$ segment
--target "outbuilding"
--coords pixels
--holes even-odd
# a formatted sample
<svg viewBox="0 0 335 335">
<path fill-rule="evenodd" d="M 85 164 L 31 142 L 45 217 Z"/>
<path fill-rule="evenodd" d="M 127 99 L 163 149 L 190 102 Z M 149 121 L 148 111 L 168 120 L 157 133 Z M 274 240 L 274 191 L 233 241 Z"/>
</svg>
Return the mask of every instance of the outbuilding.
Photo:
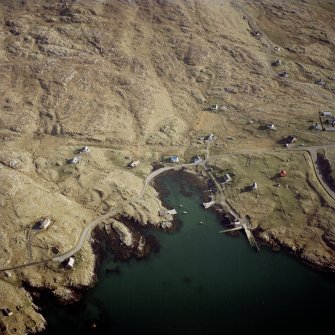
<svg viewBox="0 0 335 335">
<path fill-rule="evenodd" d="M 79 157 L 75 157 L 73 158 L 68 161 L 70 165 L 71 164 L 75 164 L 79 163 Z"/>
<path fill-rule="evenodd" d="M 71 269 L 73 268 L 75 260 L 74 257 L 71 257 L 67 259 L 65 266 L 66 268 Z"/>
<path fill-rule="evenodd" d="M 193 162 L 196 164 L 201 162 L 202 160 L 202 158 L 198 155 L 193 158 Z"/>
<path fill-rule="evenodd" d="M 85 146 L 79 149 L 79 153 L 83 154 L 84 153 L 88 153 L 89 151 L 89 147 L 87 146 Z"/>
<path fill-rule="evenodd" d="M 129 167 L 133 168 L 137 167 L 140 163 L 140 161 L 138 160 L 133 160 L 133 161 L 129 163 Z"/>
<path fill-rule="evenodd" d="M 179 157 L 177 156 L 171 156 L 170 160 L 172 164 L 173 163 L 179 163 Z"/>
<path fill-rule="evenodd" d="M 49 218 L 44 218 L 40 220 L 39 223 L 39 229 L 47 229 L 48 227 L 51 223 L 51 219 Z"/>
<path fill-rule="evenodd" d="M 210 106 L 210 110 L 215 111 L 217 111 L 219 107 L 218 104 L 213 104 Z"/>
<path fill-rule="evenodd" d="M 266 126 L 269 130 L 276 130 L 277 129 L 275 125 L 272 123 L 267 123 Z"/>
<path fill-rule="evenodd" d="M 292 144 L 296 142 L 297 140 L 298 139 L 294 136 L 292 135 L 288 135 L 290 136 L 287 136 L 285 140 L 286 144 Z"/>
<path fill-rule="evenodd" d="M 9 308 L 5 307 L 6 308 L 2 308 L 2 312 L 4 316 L 9 316 L 13 315 L 13 313 Z"/>
<path fill-rule="evenodd" d="M 332 117 L 332 112 L 325 111 L 321 111 L 319 114 L 321 115 L 319 116 L 326 117 Z"/>
<path fill-rule="evenodd" d="M 206 141 L 211 141 L 215 140 L 215 137 L 213 133 L 209 133 L 211 134 L 205 136 L 204 139 Z"/>
<path fill-rule="evenodd" d="M 224 181 L 224 183 L 227 183 L 231 181 L 232 179 L 229 174 L 225 174 L 223 177 Z"/>
<path fill-rule="evenodd" d="M 287 170 L 283 169 L 281 170 L 279 175 L 281 176 L 279 177 L 283 177 L 287 176 Z"/>
<path fill-rule="evenodd" d="M 273 66 L 280 66 L 282 63 L 280 59 L 278 59 L 274 61 L 270 64 Z"/>
<path fill-rule="evenodd" d="M 321 86 L 325 86 L 326 84 L 326 82 L 322 79 L 321 78 L 316 81 L 314 82 L 317 84 Z"/>
<path fill-rule="evenodd" d="M 284 78 L 288 78 L 289 77 L 289 73 L 285 71 L 281 72 L 277 75 L 280 77 Z"/>
</svg>

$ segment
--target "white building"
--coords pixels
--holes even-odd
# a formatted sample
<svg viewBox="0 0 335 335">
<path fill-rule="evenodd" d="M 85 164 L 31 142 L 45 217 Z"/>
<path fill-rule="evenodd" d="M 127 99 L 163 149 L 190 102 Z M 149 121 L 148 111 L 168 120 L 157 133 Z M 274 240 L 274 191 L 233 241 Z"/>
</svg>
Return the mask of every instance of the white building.
<svg viewBox="0 0 335 335">
<path fill-rule="evenodd" d="M 198 154 L 197 156 L 195 156 L 193 160 L 194 162 L 195 163 L 199 163 L 203 160 L 202 159 Z"/>
<path fill-rule="evenodd" d="M 254 182 L 251 186 L 252 190 L 257 190 L 257 186 L 258 187 L 256 182 Z"/>
<path fill-rule="evenodd" d="M 39 229 L 46 229 L 51 223 L 51 222 L 50 218 L 45 218 L 41 220 L 40 219 L 39 225 Z"/>
<path fill-rule="evenodd" d="M 210 110 L 215 111 L 217 111 L 219 107 L 218 104 L 214 104 L 210 106 Z"/>
<path fill-rule="evenodd" d="M 321 78 L 315 82 L 317 84 L 323 86 L 325 86 L 326 82 L 322 79 Z"/>
<path fill-rule="evenodd" d="M 140 162 L 139 160 L 135 160 L 133 161 L 128 165 L 132 168 L 134 168 L 138 166 Z"/>
<path fill-rule="evenodd" d="M 320 116 L 325 117 L 332 117 L 332 112 L 322 111 L 318 114 L 320 114 Z"/>
<path fill-rule="evenodd" d="M 231 181 L 232 179 L 229 174 L 225 174 L 223 177 L 224 179 L 224 183 L 227 183 Z"/>
<path fill-rule="evenodd" d="M 215 137 L 213 133 L 210 133 L 210 134 L 204 137 L 204 140 L 208 141 L 212 141 L 215 140 Z"/>
<path fill-rule="evenodd" d="M 72 269 L 74 265 L 75 260 L 74 257 L 70 257 L 67 261 L 66 263 L 66 267 L 70 269 Z"/>
<path fill-rule="evenodd" d="M 280 66 L 282 63 L 280 59 L 277 60 L 273 62 L 272 61 L 272 66 Z"/>
<path fill-rule="evenodd" d="M 79 157 L 75 157 L 69 160 L 70 165 L 71 164 L 75 164 L 79 163 Z"/>
<path fill-rule="evenodd" d="M 81 153 L 88 153 L 89 151 L 89 147 L 87 146 L 82 147 L 79 151 Z"/>
<path fill-rule="evenodd" d="M 277 129 L 275 125 L 273 123 L 270 123 L 266 124 L 266 127 L 270 130 L 276 130 Z"/>
<path fill-rule="evenodd" d="M 179 163 L 179 157 L 177 156 L 172 156 L 170 159 L 171 163 Z"/>
</svg>

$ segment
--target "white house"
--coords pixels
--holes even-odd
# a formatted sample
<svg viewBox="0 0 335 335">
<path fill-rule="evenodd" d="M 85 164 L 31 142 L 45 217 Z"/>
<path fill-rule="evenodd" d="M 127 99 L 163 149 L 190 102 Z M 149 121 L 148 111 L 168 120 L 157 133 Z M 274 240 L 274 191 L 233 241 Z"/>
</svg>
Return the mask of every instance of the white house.
<svg viewBox="0 0 335 335">
<path fill-rule="evenodd" d="M 66 263 L 66 267 L 70 269 L 72 269 L 74 265 L 75 260 L 74 257 L 70 257 L 67 261 Z"/>
<path fill-rule="evenodd" d="M 210 133 L 210 134 L 204 137 L 204 140 L 208 141 L 212 141 L 215 140 L 215 137 L 213 133 Z"/>
<path fill-rule="evenodd" d="M 202 158 L 198 155 L 193 158 L 194 163 L 200 163 L 202 160 Z"/>
<path fill-rule="evenodd" d="M 322 111 L 318 114 L 320 114 L 320 116 L 325 117 L 332 117 L 332 112 Z"/>
<path fill-rule="evenodd" d="M 286 78 L 287 78 L 289 77 L 289 73 L 285 71 L 284 71 L 280 73 L 279 72 L 279 77 Z"/>
<path fill-rule="evenodd" d="M 179 157 L 177 156 L 171 156 L 170 160 L 172 164 L 173 163 L 179 163 Z"/>
<path fill-rule="evenodd" d="M 45 218 L 41 220 L 40 219 L 39 225 L 39 229 L 46 229 L 51 223 L 51 222 L 50 218 Z"/>
<path fill-rule="evenodd" d="M 9 308 L 5 307 L 6 308 L 2 308 L 2 312 L 4 316 L 9 316 L 13 315 L 13 313 Z"/>
<path fill-rule="evenodd" d="M 270 130 L 276 130 L 277 129 L 275 125 L 273 123 L 270 123 L 266 124 L 266 127 Z"/>
<path fill-rule="evenodd" d="M 75 164 L 79 163 L 79 157 L 75 157 L 69 160 L 70 165 L 71 164 Z"/>
<path fill-rule="evenodd" d="M 79 151 L 81 153 L 88 153 L 89 151 L 89 147 L 87 146 L 82 147 Z"/>
<path fill-rule="evenodd" d="M 214 104 L 210 106 L 210 110 L 217 111 L 219 107 L 218 104 Z"/>
<path fill-rule="evenodd" d="M 257 190 L 257 186 L 258 187 L 256 182 L 254 182 L 251 186 L 252 190 Z"/>
<path fill-rule="evenodd" d="M 272 61 L 272 66 L 280 66 L 282 63 L 280 59 L 277 60 L 273 62 Z"/>
<path fill-rule="evenodd" d="M 128 165 L 132 168 L 134 168 L 138 166 L 140 162 L 139 160 L 135 160 L 133 161 Z"/>
<path fill-rule="evenodd" d="M 322 78 L 318 79 L 315 83 L 322 86 L 325 86 L 326 82 L 322 79 L 320 79 Z"/>
<path fill-rule="evenodd" d="M 225 174 L 223 177 L 224 179 L 224 183 L 227 183 L 231 181 L 232 179 L 229 174 Z"/>
</svg>

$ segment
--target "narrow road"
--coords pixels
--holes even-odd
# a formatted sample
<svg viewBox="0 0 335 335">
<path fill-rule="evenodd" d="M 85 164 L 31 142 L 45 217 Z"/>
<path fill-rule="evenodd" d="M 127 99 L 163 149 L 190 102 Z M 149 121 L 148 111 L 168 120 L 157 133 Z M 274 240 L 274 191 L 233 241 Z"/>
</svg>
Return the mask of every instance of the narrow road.
<svg viewBox="0 0 335 335">
<path fill-rule="evenodd" d="M 330 144 L 326 145 L 323 145 L 307 147 L 291 148 L 287 150 L 294 151 L 304 151 L 308 152 L 312 161 L 312 162 L 316 176 L 320 183 L 331 198 L 335 201 L 335 192 L 331 190 L 327 183 L 326 182 L 317 163 L 317 152 L 319 149 L 334 148 L 335 148 L 335 144 Z"/>
<path fill-rule="evenodd" d="M 53 258 L 53 261 L 57 261 L 61 262 L 77 253 L 82 247 L 84 243 L 90 235 L 92 230 L 99 224 L 104 222 L 108 219 L 115 216 L 120 210 L 116 209 L 103 215 L 98 218 L 87 225 L 83 230 L 78 240 L 76 245 L 70 250 L 64 254 Z M 138 196 L 125 202 L 124 205 L 140 200 L 144 195 L 149 184 L 154 178 L 163 173 L 172 170 L 176 170 L 185 167 L 200 165 L 204 165 L 206 161 L 202 161 L 197 163 L 184 164 L 173 166 L 164 167 L 152 172 L 151 174 L 147 176 L 144 182 L 143 188 Z"/>
<path fill-rule="evenodd" d="M 84 243 L 89 237 L 93 229 L 99 224 L 104 222 L 108 219 L 115 216 L 121 209 L 115 209 L 99 217 L 93 221 L 89 223 L 84 227 L 78 240 L 75 246 L 71 249 L 65 253 L 54 257 L 39 261 L 31 262 L 28 263 L 1 269 L 0 268 L 0 272 L 13 270 L 29 266 L 38 265 L 46 263 L 50 261 L 54 261 L 61 262 L 77 253 L 82 247 Z M 187 164 L 183 164 L 165 167 L 159 169 L 154 171 L 149 175 L 146 178 L 144 182 L 143 188 L 139 195 L 134 198 L 127 201 L 123 204 L 129 204 L 136 201 L 140 200 L 144 195 L 149 184 L 154 178 L 163 173 L 171 170 L 175 170 L 180 169 L 185 167 L 198 166 L 196 165 L 205 166 L 207 161 L 205 160 L 200 162 Z"/>
</svg>

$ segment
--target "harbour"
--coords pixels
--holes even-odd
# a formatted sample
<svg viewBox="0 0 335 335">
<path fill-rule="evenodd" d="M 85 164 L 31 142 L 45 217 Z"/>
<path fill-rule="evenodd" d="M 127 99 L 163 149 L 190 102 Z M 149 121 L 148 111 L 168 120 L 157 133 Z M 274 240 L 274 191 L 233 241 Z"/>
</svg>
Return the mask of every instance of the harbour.
<svg viewBox="0 0 335 335">
<path fill-rule="evenodd" d="M 73 335 L 98 334 L 154 334 L 158 333 L 163 334 L 214 334 L 232 331 L 239 333 L 266 329 L 272 333 L 280 333 L 286 330 L 299 331 L 316 330 L 325 331 L 335 310 L 335 297 L 334 276 L 311 269 L 292 256 L 284 252 L 275 253 L 265 246 L 259 253 L 250 247 L 248 240 L 241 236 L 237 238 L 218 233 L 223 227 L 218 216 L 212 211 L 203 209 L 200 188 L 183 180 L 183 172 L 159 177 L 159 185 L 163 185 L 166 190 L 163 200 L 172 208 L 179 208 L 188 213 L 176 214 L 181 226 L 176 232 L 170 233 L 158 231 L 150 231 L 157 239 L 160 245 L 160 251 L 150 255 L 148 259 L 141 261 L 131 260 L 125 263 L 115 262 L 113 254 L 109 254 L 99 268 L 98 281 L 94 287 L 86 292 L 79 303 L 61 307 L 57 306 L 52 303 L 46 304 L 44 309 L 49 325 L 45 335 L 65 333 L 70 329 Z M 105 271 L 112 268 L 117 269 L 115 272 Z M 188 190 L 188 196 L 180 190 Z"/>
</svg>

